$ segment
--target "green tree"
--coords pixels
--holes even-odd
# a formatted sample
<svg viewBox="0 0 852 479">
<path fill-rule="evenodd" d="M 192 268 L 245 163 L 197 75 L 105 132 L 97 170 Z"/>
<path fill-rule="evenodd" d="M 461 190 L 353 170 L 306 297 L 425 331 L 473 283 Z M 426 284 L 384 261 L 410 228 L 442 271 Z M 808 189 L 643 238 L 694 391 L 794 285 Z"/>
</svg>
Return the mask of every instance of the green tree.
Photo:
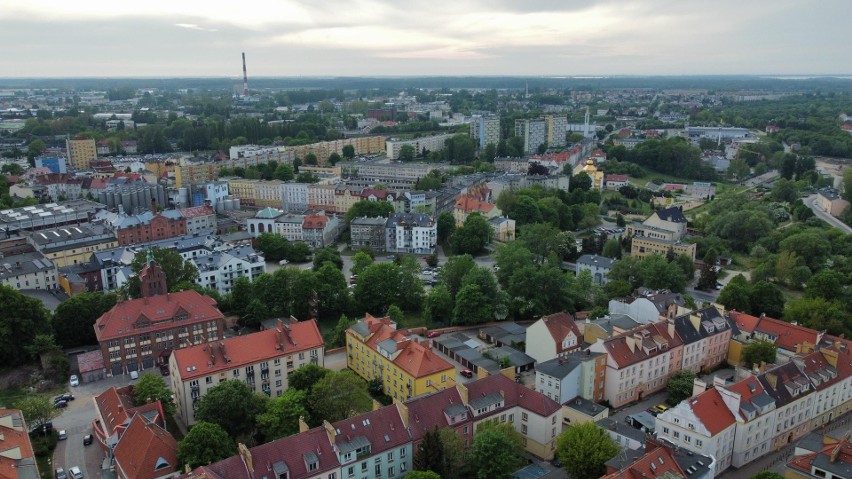
<svg viewBox="0 0 852 479">
<path fill-rule="evenodd" d="M 517 226 L 521 226 L 534 223 L 541 223 L 543 219 L 541 212 L 535 200 L 525 195 L 519 196 L 509 212 L 507 212 L 508 216 L 516 221 Z"/>
<path fill-rule="evenodd" d="M 751 476 L 751 479 L 784 479 L 784 476 L 778 473 L 770 471 L 763 471 Z"/>
<path fill-rule="evenodd" d="M 831 269 L 827 269 L 814 274 L 808 281 L 806 286 L 805 295 L 811 298 L 821 297 L 827 300 L 831 300 L 838 298 L 846 281 L 841 273 Z"/>
<path fill-rule="evenodd" d="M 489 162 L 493 162 L 497 155 L 497 150 L 496 146 L 492 143 L 488 143 L 485 148 L 482 154 L 482 159 Z"/>
<path fill-rule="evenodd" d="M 294 389 L 304 391 L 307 393 L 310 392 L 313 386 L 332 371 L 312 363 L 297 369 L 290 374 L 288 378 L 288 384 L 290 389 Z"/>
<path fill-rule="evenodd" d="M 439 433 L 443 449 L 444 464 L 441 475 L 444 479 L 462 479 L 470 475 L 466 469 L 468 447 L 464 443 L 455 430 L 449 427 L 444 427 L 439 429 Z"/>
<path fill-rule="evenodd" d="M 426 432 L 413 457 L 413 466 L 414 471 L 430 471 L 439 474 L 439 478 L 443 475 L 444 461 L 444 449 L 439 430 L 436 426 L 434 430 Z"/>
<path fill-rule="evenodd" d="M 586 172 L 581 172 L 571 178 L 570 185 L 570 191 L 588 191 L 592 189 L 592 179 Z"/>
<path fill-rule="evenodd" d="M 328 163 L 333 166 L 337 164 L 337 163 L 341 161 L 341 155 L 336 152 L 331 152 L 333 153 L 330 153 L 327 159 L 327 163 Z"/>
<path fill-rule="evenodd" d="M 511 423 L 499 423 L 492 421 L 487 421 L 479 425 L 474 436 L 471 454 L 471 461 L 478 479 L 510 479 L 513 473 L 524 464 L 523 453 L 523 437 L 516 431 Z"/>
<path fill-rule="evenodd" d="M 0 285 L 0 363 L 8 367 L 14 367 L 28 362 L 31 357 L 27 348 L 34 343 L 36 336 L 50 334 L 50 325 L 48 314 L 40 300 L 25 296 L 8 285 Z"/>
<path fill-rule="evenodd" d="M 274 398 L 267 402 L 266 410 L 257 416 L 257 425 L 266 442 L 299 433 L 299 418 L 303 418 L 307 423 L 310 419 L 304 405 L 307 398 L 307 391 L 292 388 L 283 392 L 281 396 Z"/>
<path fill-rule="evenodd" d="M 84 292 L 67 299 L 59 304 L 54 312 L 52 323 L 55 336 L 63 348 L 68 348 L 97 343 L 97 339 L 94 330 L 94 325 L 98 317 L 110 310 L 116 304 L 116 294 L 99 292 Z"/>
<path fill-rule="evenodd" d="M 342 156 L 348 160 L 351 160 L 355 155 L 355 150 L 353 145 L 344 145 L 342 149 Z"/>
<path fill-rule="evenodd" d="M 199 276 L 196 266 L 190 261 L 184 260 L 177 250 L 169 248 L 155 248 L 150 251 L 154 259 L 166 275 L 166 281 L 170 292 L 175 291 L 174 286 L 183 283 L 192 283 L 196 282 Z M 128 286 L 129 294 L 133 297 L 139 297 L 141 293 L 138 274 L 146 264 L 148 250 L 137 252 L 131 264 L 131 269 L 135 275 L 128 280 Z"/>
<path fill-rule="evenodd" d="M 316 154 L 312 152 L 310 152 L 305 155 L 304 162 L 307 165 L 317 165 L 318 163 L 318 159 Z"/>
<path fill-rule="evenodd" d="M 343 261 L 339 252 L 335 247 L 327 247 L 318 249 L 314 252 L 313 261 L 313 271 L 318 271 L 325 262 L 330 262 L 335 267 L 341 271 L 343 268 Z"/>
<path fill-rule="evenodd" d="M 694 372 L 690 370 L 680 370 L 670 377 L 667 387 L 668 397 L 667 402 L 672 405 L 675 405 L 692 396 L 693 386 L 694 380 L 696 376 Z"/>
<path fill-rule="evenodd" d="M 415 148 L 411 145 L 406 144 L 401 147 L 399 153 L 398 160 L 404 162 L 410 162 L 414 160 L 416 152 L 415 153 Z"/>
<path fill-rule="evenodd" d="M 256 416 L 265 409 L 268 398 L 262 393 L 254 393 L 244 381 L 233 379 L 221 382 L 209 390 L 196 404 L 195 420 L 217 424 L 232 438 L 245 440 L 253 434 L 256 428 Z M 227 415 L 222 413 L 228 411 Z"/>
<path fill-rule="evenodd" d="M 470 255 L 466 255 L 454 256 L 449 258 L 443 267 L 441 273 L 441 283 L 445 285 L 451 296 L 455 298 L 462 285 L 462 280 L 467 273 L 476 266 L 473 259 Z"/>
<path fill-rule="evenodd" d="M 14 407 L 21 410 L 27 425 L 31 428 L 35 428 L 49 422 L 60 415 L 61 410 L 55 407 L 53 402 L 49 396 L 45 395 L 36 394 L 26 396 L 22 399 L 14 403 Z"/>
<path fill-rule="evenodd" d="M 352 256 L 352 260 L 353 264 L 350 270 L 353 275 L 360 274 L 364 269 L 373 264 L 374 259 L 368 254 L 362 251 L 360 251 Z"/>
<path fill-rule="evenodd" d="M 281 164 L 276 167 L 273 176 L 274 178 L 283 181 L 290 181 L 294 179 L 295 173 L 292 166 L 287 164 Z"/>
<path fill-rule="evenodd" d="M 821 297 L 807 297 L 789 301 L 785 306 L 783 314 L 784 321 L 795 323 L 818 331 L 825 330 L 830 334 L 848 336 L 851 332 L 849 325 L 852 325 L 852 316 L 839 300 L 827 300 Z"/>
<path fill-rule="evenodd" d="M 46 151 L 47 147 L 46 143 L 40 139 L 35 139 L 29 143 L 27 150 L 27 158 L 34 158 L 42 154 Z"/>
<path fill-rule="evenodd" d="M 557 252 L 559 247 L 558 241 L 559 230 L 551 224 L 545 223 L 535 223 L 524 226 L 521 230 L 520 240 L 523 245 L 535 256 L 538 263 L 542 263 L 551 253 Z"/>
<path fill-rule="evenodd" d="M 622 252 L 621 243 L 618 239 L 608 239 L 604 244 L 603 250 L 601 255 L 608 258 L 618 259 L 622 256 Z"/>
<path fill-rule="evenodd" d="M 774 363 L 776 359 L 777 347 L 773 342 L 766 340 L 759 340 L 752 342 L 743 348 L 741 358 L 745 367 L 750 368 L 755 365 L 758 365 L 762 363 Z"/>
<path fill-rule="evenodd" d="M 470 284 L 461 288 L 456 296 L 455 307 L 453 311 L 453 325 L 474 324 L 482 324 L 493 320 L 494 305 L 493 298 L 486 295 L 478 285 L 474 284 Z"/>
<path fill-rule="evenodd" d="M 321 424 L 324 419 L 333 423 L 370 410 L 372 405 L 372 400 L 367 390 L 366 382 L 347 369 L 339 372 L 331 372 L 314 384 L 308 397 L 311 416 L 313 424 Z"/>
<path fill-rule="evenodd" d="M 442 212 L 438 217 L 437 221 L 438 241 L 441 242 L 445 241 L 451 237 L 455 231 L 456 227 L 455 220 L 452 214 L 448 212 Z"/>
<path fill-rule="evenodd" d="M 178 462 L 191 468 L 208 465 L 237 454 L 237 449 L 234 441 L 220 425 L 202 421 L 194 425 L 178 445 Z"/>
<path fill-rule="evenodd" d="M 752 288 L 749 300 L 750 308 L 751 313 L 755 315 L 763 314 L 775 318 L 781 317 L 785 300 L 783 293 L 778 287 L 771 283 L 766 281 L 758 281 Z"/>
<path fill-rule="evenodd" d="M 728 282 L 728 284 L 722 289 L 718 298 L 718 302 L 723 305 L 729 310 L 735 310 L 743 312 L 747 312 L 751 310 L 750 304 L 751 290 L 751 286 L 742 274 L 738 274 Z"/>
<path fill-rule="evenodd" d="M 476 255 L 485 251 L 487 245 L 491 242 L 493 231 L 486 219 L 477 213 L 473 213 L 468 216 L 462 227 L 457 229 L 453 234 L 451 240 L 453 251 L 457 254 L 467 254 Z"/>
<path fill-rule="evenodd" d="M 618 454 L 619 448 L 605 432 L 592 422 L 572 425 L 563 433 L 557 439 L 556 456 L 560 459 L 567 474 L 574 479 L 596 479 L 605 474 L 605 463 Z"/>
<path fill-rule="evenodd" d="M 395 304 L 404 310 L 411 311 L 421 307 L 423 298 L 423 286 L 416 273 L 409 268 L 404 268 L 393 263 L 376 263 L 363 270 L 359 276 L 354 292 L 354 297 L 361 310 L 377 314 L 383 314 L 391 304 Z"/>
<path fill-rule="evenodd" d="M 370 201 L 362 200 L 353 204 L 347 212 L 345 216 L 345 222 L 350 225 L 352 218 L 369 217 L 374 218 L 379 217 L 386 218 L 395 211 L 392 203 L 385 201 Z"/>
<path fill-rule="evenodd" d="M 686 281 L 682 269 L 677 262 L 669 262 L 663 257 L 659 255 L 651 255 L 641 260 L 639 268 L 639 272 L 641 279 L 641 283 L 648 288 L 657 289 L 667 289 L 677 292 L 684 292 L 686 285 Z"/>
<path fill-rule="evenodd" d="M 253 290 L 252 285 L 248 278 L 242 276 L 237 278 L 233 281 L 233 285 L 227 301 L 231 312 L 240 316 L 246 314 L 248 307 L 253 298 Z"/>
<path fill-rule="evenodd" d="M 159 374 L 155 373 L 144 373 L 133 386 L 133 394 L 137 405 L 143 405 L 160 401 L 162 407 L 165 414 L 170 417 L 174 415 L 175 411 L 175 405 L 172 398 L 173 395 L 170 389 Z"/>
<path fill-rule="evenodd" d="M 341 347 L 345 346 L 346 340 L 346 335 L 345 333 L 348 328 L 355 324 L 355 320 L 351 320 L 345 315 L 341 315 L 333 330 L 324 337 L 325 343 L 327 348 Z"/>
<path fill-rule="evenodd" d="M 427 471 L 413 470 L 406 475 L 404 479 L 442 479 L 442 476 L 435 472 L 431 471 Z"/>
<path fill-rule="evenodd" d="M 423 316 L 426 321 L 433 321 L 446 322 L 452 317 L 454 306 L 453 299 L 446 287 L 442 283 L 431 288 L 427 294 L 424 303 Z"/>
</svg>

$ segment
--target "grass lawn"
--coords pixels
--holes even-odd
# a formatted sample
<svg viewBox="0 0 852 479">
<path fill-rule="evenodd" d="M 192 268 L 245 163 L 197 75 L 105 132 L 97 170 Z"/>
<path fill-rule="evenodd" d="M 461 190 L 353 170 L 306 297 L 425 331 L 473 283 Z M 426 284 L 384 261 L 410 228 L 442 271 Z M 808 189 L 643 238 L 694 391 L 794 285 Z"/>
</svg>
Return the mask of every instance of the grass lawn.
<svg viewBox="0 0 852 479">
<path fill-rule="evenodd" d="M 753 266 L 753 259 L 748 255 L 741 253 L 734 253 L 732 256 L 733 260 L 733 264 L 726 267 L 730 270 L 737 271 L 750 271 Z"/>
</svg>

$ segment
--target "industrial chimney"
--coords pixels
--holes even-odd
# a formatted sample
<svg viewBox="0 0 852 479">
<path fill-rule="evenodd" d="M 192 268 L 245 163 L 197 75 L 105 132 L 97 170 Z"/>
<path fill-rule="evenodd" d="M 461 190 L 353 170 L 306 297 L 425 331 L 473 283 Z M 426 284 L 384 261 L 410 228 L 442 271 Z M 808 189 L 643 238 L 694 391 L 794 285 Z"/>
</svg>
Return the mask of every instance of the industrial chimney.
<svg viewBox="0 0 852 479">
<path fill-rule="evenodd" d="M 248 88 L 247 71 L 246 66 L 245 54 L 243 51 L 242 56 L 242 62 L 244 78 L 243 89 L 243 95 L 244 97 L 248 97 L 249 93 Z"/>
</svg>

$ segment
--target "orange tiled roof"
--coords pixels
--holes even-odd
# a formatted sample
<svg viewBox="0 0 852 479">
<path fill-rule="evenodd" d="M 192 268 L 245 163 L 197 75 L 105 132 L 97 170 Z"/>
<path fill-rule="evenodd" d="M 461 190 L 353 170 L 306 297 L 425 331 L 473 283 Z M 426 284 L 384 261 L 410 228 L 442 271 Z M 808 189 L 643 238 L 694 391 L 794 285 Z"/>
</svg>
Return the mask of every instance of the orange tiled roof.
<svg viewBox="0 0 852 479">
<path fill-rule="evenodd" d="M 0 456 L 0 478 L 7 479 L 16 479 L 21 477 L 18 472 L 20 459 L 11 458 L 17 455 L 22 459 L 34 459 L 34 453 L 21 411 L 16 409 L 0 409 L 0 451 L 4 452 Z M 37 476 L 33 464 L 33 477 Z"/>
<path fill-rule="evenodd" d="M 157 479 L 177 470 L 177 442 L 171 434 L 162 428 L 137 414 L 133 418 L 114 450 L 114 456 L 117 469 L 122 472 L 124 476 L 133 479 Z"/>
<path fill-rule="evenodd" d="M 377 351 L 378 344 L 388 339 L 393 339 L 396 343 L 397 350 L 401 352 L 391 361 L 397 366 L 416 378 L 455 368 L 452 365 L 437 355 L 432 349 L 428 341 L 422 344 L 415 340 L 407 338 L 404 332 L 395 329 L 391 322 L 390 318 L 376 318 L 368 314 L 363 319 L 370 331 L 370 335 L 366 341 L 366 345 L 372 349 Z"/>
<path fill-rule="evenodd" d="M 801 472 L 803 477 L 811 477 L 812 469 L 815 463 L 829 463 L 839 468 L 844 466 L 847 470 L 852 467 L 852 443 L 846 437 L 839 440 L 828 436 L 823 436 L 823 448 L 819 451 L 796 455 L 787 463 L 788 467 Z"/>
<path fill-rule="evenodd" d="M 655 356 L 666 353 L 675 348 L 683 345 L 682 341 L 677 334 L 670 336 L 665 322 L 647 324 L 641 328 L 612 337 L 604 341 L 604 348 L 614 362 L 621 368 L 632 365 Z M 633 350 L 629 346 L 628 341 L 635 341 Z M 667 345 L 663 349 L 661 345 Z M 645 352 L 646 346 L 649 352 Z M 652 347 L 655 351 L 650 351 Z M 637 334 L 641 339 L 637 338 Z"/>
<path fill-rule="evenodd" d="M 496 206 L 495 204 L 486 202 L 467 196 L 462 196 L 457 199 L 457 201 L 454 208 L 463 210 L 467 214 L 475 212 L 486 213 L 491 212 Z"/>
<path fill-rule="evenodd" d="M 321 215 L 306 215 L 302 224 L 303 229 L 318 229 L 323 230 L 326 226 L 328 221 L 328 217 Z"/>
<path fill-rule="evenodd" d="M 564 312 L 559 312 L 541 318 L 541 320 L 547 327 L 556 344 L 557 355 L 573 349 L 577 349 L 581 346 L 582 340 L 582 336 L 574 319 L 570 313 Z M 577 341 L 575 347 L 565 348 L 562 347 L 562 342 L 572 331 Z"/>
<path fill-rule="evenodd" d="M 658 478 L 663 476 L 668 473 L 668 477 L 681 478 L 687 478 L 686 474 L 671 454 L 668 448 L 663 447 L 659 447 L 647 453 L 623 469 L 619 471 L 603 476 L 601 479 L 626 479 L 649 478 Z"/>
<path fill-rule="evenodd" d="M 221 340 L 214 343 L 196 345 L 175 350 L 173 354 L 183 381 L 214 374 L 222 370 L 228 370 L 259 362 L 266 359 L 322 347 L 324 343 L 315 320 L 310 320 L 284 325 L 280 321 L 278 327 L 246 335 Z M 225 355 L 230 361 L 226 362 Z"/>
<path fill-rule="evenodd" d="M 691 408 L 695 414 L 713 436 L 718 434 L 735 423 L 736 419 L 726 405 L 717 389 L 713 388 L 706 391 L 693 398 L 688 400 Z"/>
</svg>

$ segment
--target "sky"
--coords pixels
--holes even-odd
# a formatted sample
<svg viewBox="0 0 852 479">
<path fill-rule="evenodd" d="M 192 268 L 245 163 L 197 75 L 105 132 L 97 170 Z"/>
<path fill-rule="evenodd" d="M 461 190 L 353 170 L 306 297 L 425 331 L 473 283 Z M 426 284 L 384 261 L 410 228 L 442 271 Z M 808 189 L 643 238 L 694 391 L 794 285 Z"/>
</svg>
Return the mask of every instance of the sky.
<svg viewBox="0 0 852 479">
<path fill-rule="evenodd" d="M 241 53 L 246 52 L 249 76 L 278 77 L 309 76 L 437 76 L 510 75 L 514 76 L 633 75 L 708 75 L 742 74 L 775 75 L 852 74 L 851 34 L 852 0 L 279 0 L 200 1 L 196 0 L 91 1 L 86 0 L 0 0 L 0 77 L 241 77 Z"/>
</svg>

